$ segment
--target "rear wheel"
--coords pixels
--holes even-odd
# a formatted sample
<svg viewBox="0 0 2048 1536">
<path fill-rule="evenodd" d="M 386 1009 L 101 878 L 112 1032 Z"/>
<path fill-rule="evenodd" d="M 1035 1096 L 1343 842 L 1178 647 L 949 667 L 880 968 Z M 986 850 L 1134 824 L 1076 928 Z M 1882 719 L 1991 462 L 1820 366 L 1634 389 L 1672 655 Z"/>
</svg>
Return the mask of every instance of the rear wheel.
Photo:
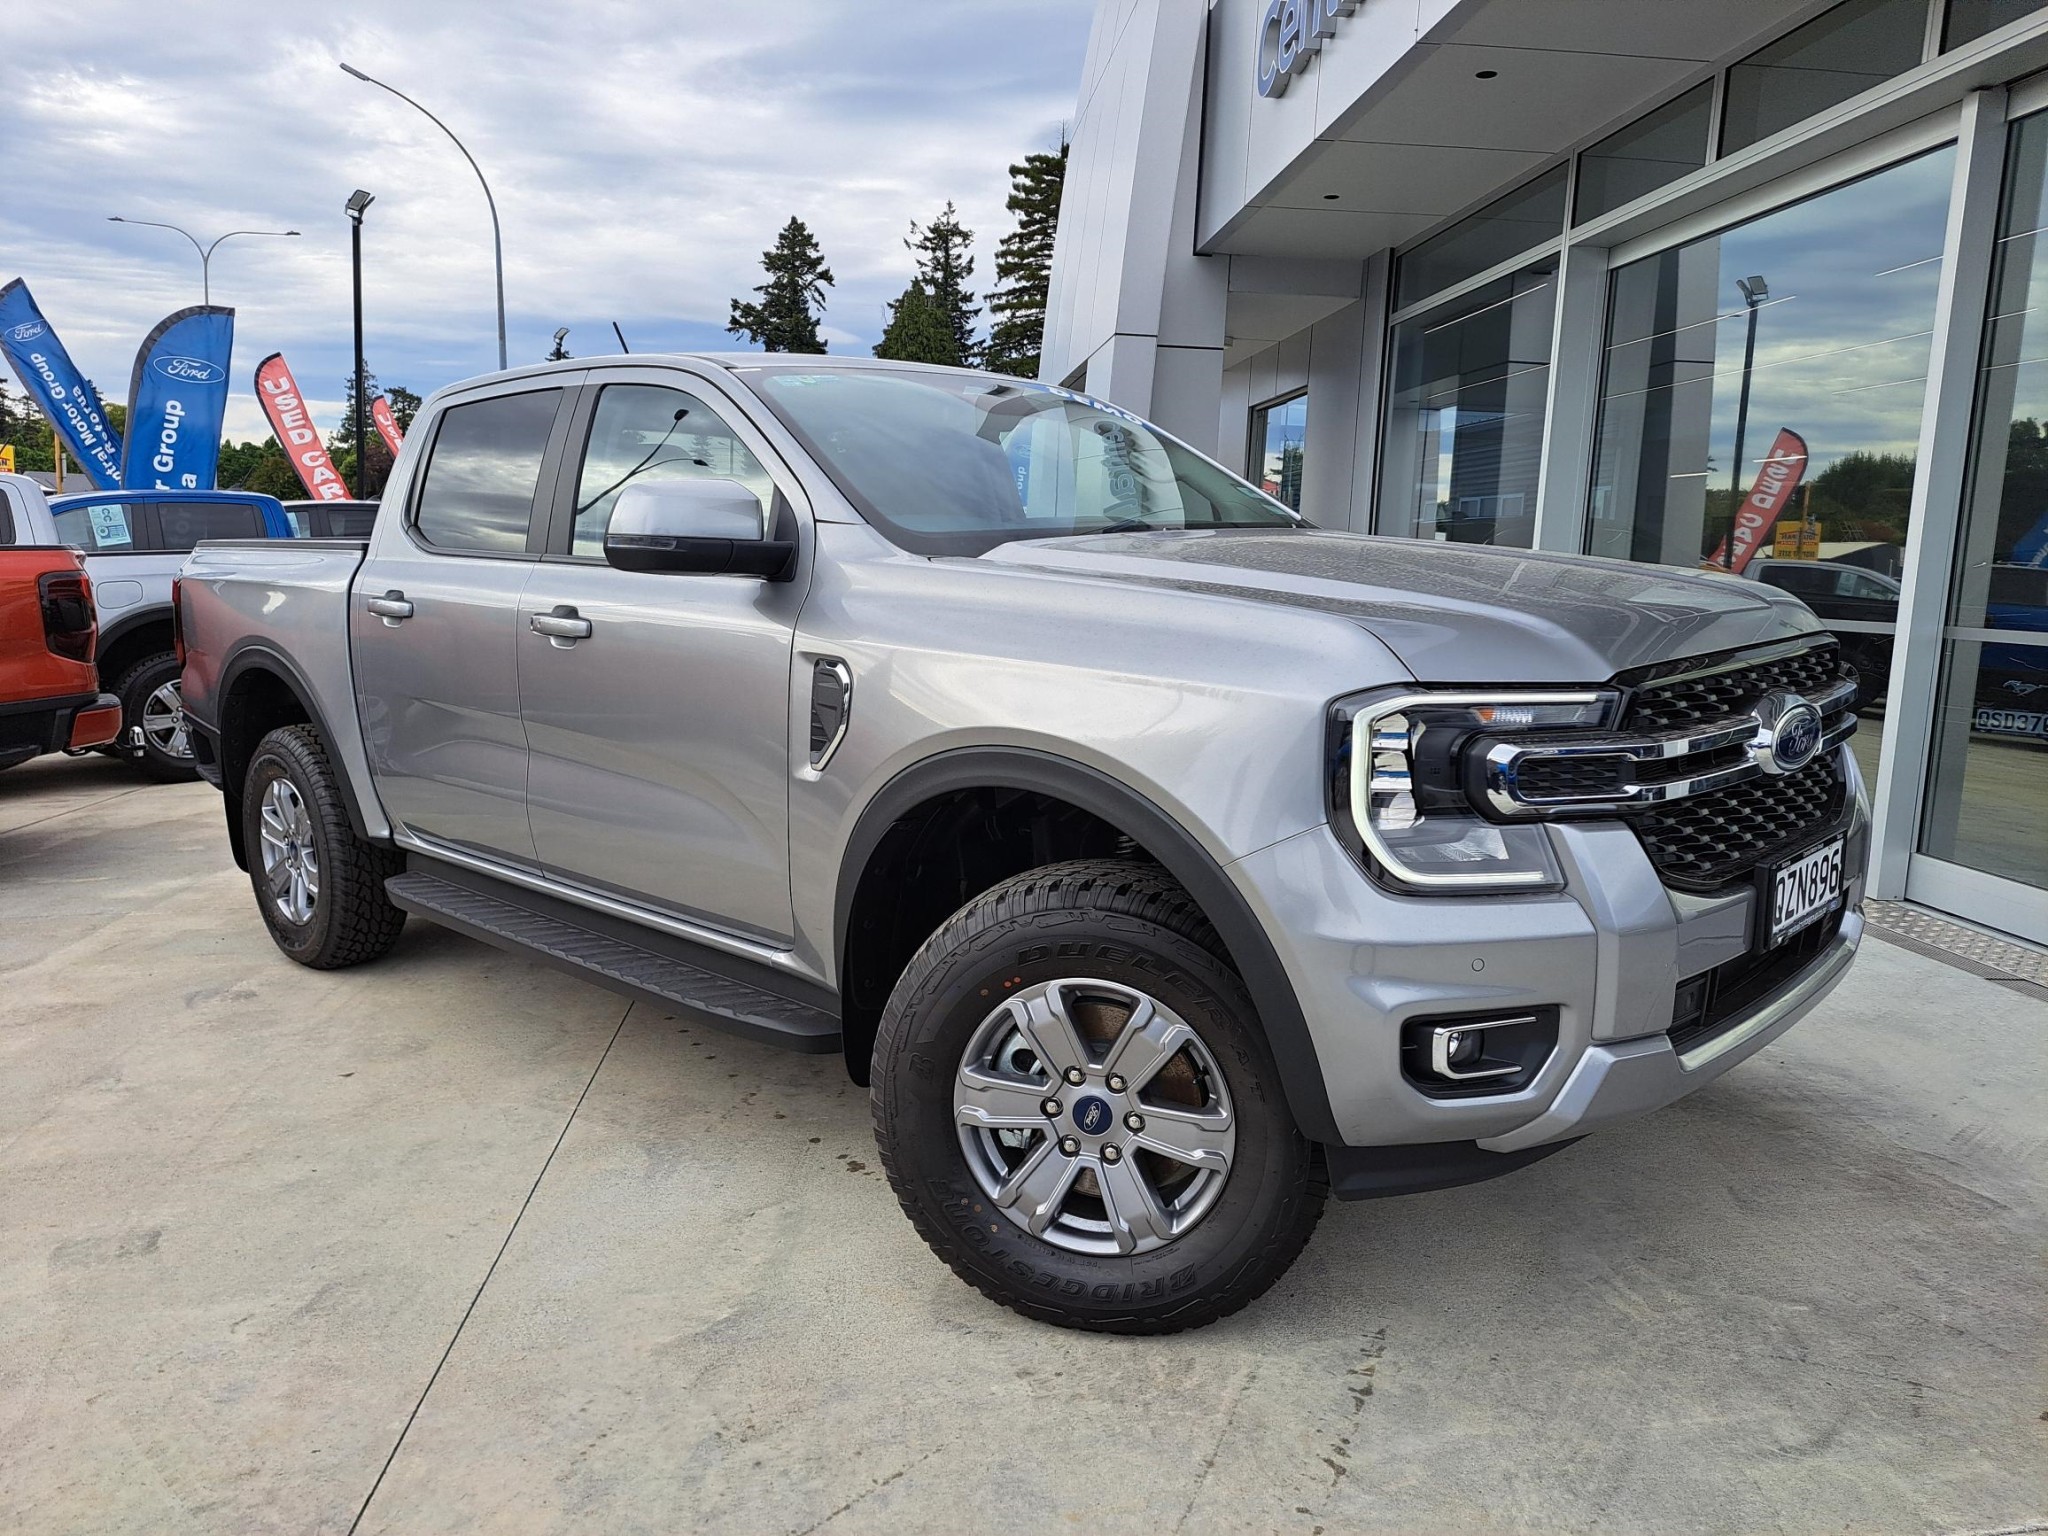
<svg viewBox="0 0 2048 1536">
<path fill-rule="evenodd" d="M 343 968 L 379 958 L 396 943 L 406 916 L 387 899 L 383 882 L 404 868 L 398 851 L 366 842 L 354 832 L 333 766 L 314 727 L 301 724 L 273 730 L 258 743 L 243 784 L 242 816 L 251 883 L 262 916 L 276 944 L 289 957 L 314 969 Z"/>
<path fill-rule="evenodd" d="M 963 908 L 918 952 L 893 993 L 877 1034 L 873 1102 L 882 1158 L 900 1202 L 930 1246 L 964 1279 L 1007 1307 L 1062 1326 L 1119 1333 L 1165 1333 L 1202 1325 L 1237 1311 L 1266 1290 L 1298 1256 L 1322 1211 L 1327 1181 L 1288 1112 L 1251 1001 L 1198 908 L 1182 889 L 1150 866 L 1092 861 L 1049 866 L 1004 882 Z"/>
<path fill-rule="evenodd" d="M 182 707 L 181 664 L 175 655 L 167 652 L 146 658 L 129 668 L 114 689 L 122 703 L 122 731 L 119 744 L 147 775 L 161 782 L 189 781 L 199 776 Z"/>
</svg>

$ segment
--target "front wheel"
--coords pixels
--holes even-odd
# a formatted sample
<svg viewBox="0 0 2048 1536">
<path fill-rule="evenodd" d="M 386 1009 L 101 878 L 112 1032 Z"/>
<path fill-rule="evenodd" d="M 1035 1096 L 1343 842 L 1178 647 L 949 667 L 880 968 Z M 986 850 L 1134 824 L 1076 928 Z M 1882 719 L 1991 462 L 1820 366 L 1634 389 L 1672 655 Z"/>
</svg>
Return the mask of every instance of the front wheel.
<svg viewBox="0 0 2048 1536">
<path fill-rule="evenodd" d="M 316 970 L 342 968 L 378 958 L 389 951 L 398 938 L 406 917 L 387 897 L 383 882 L 403 869 L 402 855 L 359 838 L 351 825 L 335 771 L 317 731 L 307 724 L 271 730 L 257 746 L 244 779 L 242 813 L 250 879 L 260 912 L 277 946 L 289 957 Z"/>
<path fill-rule="evenodd" d="M 1321 1213 L 1328 1182 L 1288 1112 L 1251 1000 L 1198 908 L 1180 887 L 1150 866 L 1088 860 L 1038 869 L 1001 884 L 964 907 L 919 950 L 894 991 L 877 1032 L 872 1099 L 882 1159 L 900 1203 L 935 1252 L 982 1293 L 1032 1318 L 1093 1331 L 1155 1335 L 1200 1326 L 1237 1311 L 1268 1289 L 1298 1256 Z"/>
</svg>

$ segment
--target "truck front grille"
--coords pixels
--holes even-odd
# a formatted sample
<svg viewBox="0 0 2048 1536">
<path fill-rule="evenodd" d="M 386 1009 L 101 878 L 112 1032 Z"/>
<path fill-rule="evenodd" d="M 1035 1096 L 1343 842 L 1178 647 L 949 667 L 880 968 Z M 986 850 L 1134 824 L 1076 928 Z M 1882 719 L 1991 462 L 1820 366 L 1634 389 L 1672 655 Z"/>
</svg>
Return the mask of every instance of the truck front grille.
<svg viewBox="0 0 2048 1536">
<path fill-rule="evenodd" d="M 1813 839 L 1842 819 L 1847 787 L 1831 754 L 1796 775 L 1774 779 L 1758 779 L 1666 803 L 1630 819 L 1646 851 L 1666 883 L 1686 889 L 1711 890 L 1724 886 L 1777 856 Z"/>
<path fill-rule="evenodd" d="M 1699 891 L 1722 888 L 1843 821 L 1848 788 L 1832 749 L 1797 774 L 1753 779 L 1659 803 L 1629 818 L 1660 876 L 1672 886 Z M 1854 675 L 1832 640 L 1790 651 L 1766 652 L 1752 662 L 1739 657 L 1672 662 L 1624 675 L 1616 680 L 1630 690 L 1620 719 L 1623 731 L 1644 733 L 1693 729 L 1743 712 L 1772 690 L 1788 690 L 1814 699 Z"/>
<path fill-rule="evenodd" d="M 1632 689 L 1621 720 L 1623 730 L 1649 733 L 1685 729 L 1743 714 L 1768 692 L 1781 688 L 1813 699 L 1855 673 L 1842 660 L 1838 643 L 1829 640 L 1786 654 L 1701 671 L 1708 663 L 1701 659 L 1665 663 L 1625 674 L 1617 680 Z"/>
</svg>

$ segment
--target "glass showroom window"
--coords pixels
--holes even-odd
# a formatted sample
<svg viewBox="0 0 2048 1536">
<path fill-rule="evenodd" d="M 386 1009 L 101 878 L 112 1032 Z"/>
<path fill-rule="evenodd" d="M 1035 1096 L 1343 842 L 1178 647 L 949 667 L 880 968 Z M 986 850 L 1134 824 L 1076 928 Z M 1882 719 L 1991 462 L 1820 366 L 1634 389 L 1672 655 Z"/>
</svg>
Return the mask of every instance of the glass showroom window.
<svg viewBox="0 0 2048 1536">
<path fill-rule="evenodd" d="M 1702 83 L 1586 149 L 1580 156 L 1574 219 L 1581 223 L 1606 213 L 1706 165 L 1713 105 L 1712 81 Z"/>
<path fill-rule="evenodd" d="M 1392 376 L 1385 441 L 1386 463 L 1380 533 L 1531 548 L 1543 443 L 1556 291 L 1555 263 L 1547 263 L 1488 285 L 1442 308 L 1398 324 L 1392 334 Z"/>
<path fill-rule="evenodd" d="M 1730 154 L 1915 67 L 1921 62 L 1928 19 L 1927 0 L 1848 0 L 1735 65 L 1727 75 L 1722 131 L 1721 153 Z"/>
<path fill-rule="evenodd" d="M 1307 420 L 1307 397 L 1305 391 L 1255 408 L 1251 413 L 1248 476 L 1265 491 L 1297 512 L 1301 509 L 1302 479 Z"/>
<path fill-rule="evenodd" d="M 1614 272 L 1588 544 L 1591 553 L 1724 571 L 1796 590 L 1840 636 L 1873 701 L 1886 685 L 1912 491 L 1954 151 L 1945 147 L 1762 217 L 1630 264 Z M 1858 736 L 1858 750 L 1875 755 L 1878 732 Z"/>
<path fill-rule="evenodd" d="M 1953 49 L 2006 24 L 2032 14 L 2048 6 L 2048 0 L 1950 0 L 1944 38 L 1944 48 Z"/>
<path fill-rule="evenodd" d="M 2035 116 L 2013 125 L 1977 406 L 1977 420 L 1945 639 L 1942 694 L 1936 717 L 1933 769 L 1920 849 L 1937 858 L 2041 888 L 2048 888 L 2048 571 L 2048 243 L 2048 116 Z"/>
<path fill-rule="evenodd" d="M 1403 253 L 1397 264 L 1395 308 L 1405 308 L 1560 237 L 1565 223 L 1568 167 L 1562 163 Z"/>
</svg>

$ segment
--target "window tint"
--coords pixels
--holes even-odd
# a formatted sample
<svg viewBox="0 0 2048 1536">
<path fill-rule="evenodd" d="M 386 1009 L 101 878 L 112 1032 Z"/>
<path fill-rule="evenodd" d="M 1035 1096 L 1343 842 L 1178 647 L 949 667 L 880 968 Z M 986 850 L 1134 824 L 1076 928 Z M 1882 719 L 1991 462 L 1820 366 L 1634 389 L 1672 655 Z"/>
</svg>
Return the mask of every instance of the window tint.
<svg viewBox="0 0 2048 1536">
<path fill-rule="evenodd" d="M 563 392 L 553 389 L 495 397 L 449 408 L 442 415 L 416 508 L 415 526 L 425 542 L 444 550 L 503 554 L 524 552 L 541 465 Z"/>
<path fill-rule="evenodd" d="M 1848 0 L 1734 66 L 1728 74 L 1722 138 L 1723 154 L 1739 150 L 1916 66 L 1921 60 L 1927 20 L 1927 0 Z"/>
<path fill-rule="evenodd" d="M 54 515 L 59 538 L 66 544 L 89 553 L 108 552 L 134 552 L 137 548 L 137 516 L 141 509 L 137 505 L 111 502 L 71 507 Z"/>
<path fill-rule="evenodd" d="M 2040 10 L 2048 0 L 1950 0 L 1943 47 L 1952 49 L 2005 25 Z"/>
<path fill-rule="evenodd" d="M 366 538 L 371 534 L 376 519 L 377 507 L 374 503 L 357 505 L 333 505 L 318 509 L 320 537 L 353 539 Z"/>
<path fill-rule="evenodd" d="M 1403 254 L 1398 263 L 1396 308 L 1404 308 L 1441 290 L 1491 268 L 1564 232 L 1568 166 L 1560 165 Z"/>
<path fill-rule="evenodd" d="M 5 491 L 0 491 L 0 545 L 12 545 L 15 541 L 15 530 L 10 498 Z"/>
<path fill-rule="evenodd" d="M 761 502 L 765 529 L 776 489 L 765 468 L 716 411 L 694 395 L 664 386 L 624 384 L 605 386 L 599 397 L 579 478 L 571 553 L 577 557 L 602 558 L 604 535 L 619 493 L 629 484 L 639 481 L 718 478 L 739 481 Z"/>
<path fill-rule="evenodd" d="M 1580 158 L 1575 219 L 1583 223 L 1657 189 L 1706 164 L 1712 105 L 1712 82 L 1705 82 L 1585 150 Z"/>
<path fill-rule="evenodd" d="M 1839 585 L 1839 576 L 1835 571 L 1803 566 L 1773 563 L 1762 568 L 1761 581 L 1800 596 L 1835 596 Z"/>
<path fill-rule="evenodd" d="M 187 551 L 203 540 L 262 537 L 263 527 L 260 513 L 255 506 L 232 503 L 194 503 L 165 501 L 156 504 L 161 540 L 156 547 L 168 551 Z"/>
</svg>

